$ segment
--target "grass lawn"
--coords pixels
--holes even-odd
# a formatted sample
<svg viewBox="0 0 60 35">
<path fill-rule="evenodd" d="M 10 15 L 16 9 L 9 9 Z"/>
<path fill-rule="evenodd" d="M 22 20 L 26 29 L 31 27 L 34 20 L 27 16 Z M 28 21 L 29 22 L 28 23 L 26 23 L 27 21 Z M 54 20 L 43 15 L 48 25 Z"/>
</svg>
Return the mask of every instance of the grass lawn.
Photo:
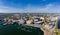
<svg viewBox="0 0 60 35">
<path fill-rule="evenodd" d="M 60 29 L 58 29 L 58 35 L 60 35 Z"/>
</svg>

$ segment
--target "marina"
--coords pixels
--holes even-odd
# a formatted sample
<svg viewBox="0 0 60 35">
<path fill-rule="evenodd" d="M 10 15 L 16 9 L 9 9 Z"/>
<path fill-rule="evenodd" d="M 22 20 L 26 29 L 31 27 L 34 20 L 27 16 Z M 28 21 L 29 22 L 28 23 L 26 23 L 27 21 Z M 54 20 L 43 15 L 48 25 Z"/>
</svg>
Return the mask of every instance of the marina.
<svg viewBox="0 0 60 35">
<path fill-rule="evenodd" d="M 0 35 L 60 35 L 60 0 L 0 0 Z"/>
<path fill-rule="evenodd" d="M 26 33 L 24 34 L 28 35 L 27 32 L 31 33 L 31 35 L 34 35 L 32 34 L 36 35 L 56 35 L 57 29 L 57 25 L 58 17 L 54 16 L 49 16 L 41 17 L 43 16 L 33 15 L 34 16 L 29 15 L 25 16 L 27 15 L 23 16 L 22 16 L 18 14 L 15 14 L 11 16 L 7 16 L 7 19 L 4 15 L 2 19 L 0 16 L 1 20 L 0 18 L 0 31 L 2 35 L 7 34 L 6 35 L 10 34 L 10 35 L 15 34 L 19 34 L 23 33 L 21 34 Z M 17 15 L 17 16 L 16 17 L 16 15 Z M 3 34 L 3 33 L 4 33 L 5 34 Z M 35 34 L 35 33 L 36 33 L 37 34 Z"/>
</svg>

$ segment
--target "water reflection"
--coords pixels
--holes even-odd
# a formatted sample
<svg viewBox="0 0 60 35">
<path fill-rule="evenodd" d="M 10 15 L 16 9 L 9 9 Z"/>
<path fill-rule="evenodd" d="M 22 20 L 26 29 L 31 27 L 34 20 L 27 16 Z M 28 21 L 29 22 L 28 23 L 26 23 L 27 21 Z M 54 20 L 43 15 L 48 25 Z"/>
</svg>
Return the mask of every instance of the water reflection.
<svg viewBox="0 0 60 35">
<path fill-rule="evenodd" d="M 12 23 L 14 24 L 5 25 L 1 25 L 3 21 L 4 24 L 4 21 L 2 20 L 0 20 L 0 35 L 43 35 L 44 34 L 42 30 L 39 29 L 41 28 L 31 27 L 33 26 L 28 26 L 20 24 L 20 25 L 16 22 Z"/>
</svg>

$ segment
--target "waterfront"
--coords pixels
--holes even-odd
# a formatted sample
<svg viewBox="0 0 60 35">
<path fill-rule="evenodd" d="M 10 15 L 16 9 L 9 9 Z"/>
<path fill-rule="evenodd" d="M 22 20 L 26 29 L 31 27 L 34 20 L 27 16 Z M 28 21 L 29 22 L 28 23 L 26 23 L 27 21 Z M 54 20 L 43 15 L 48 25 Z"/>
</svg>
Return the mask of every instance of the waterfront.
<svg viewBox="0 0 60 35">
<path fill-rule="evenodd" d="M 40 28 L 29 26 L 24 25 L 26 26 L 23 25 L 20 25 L 16 23 L 12 24 L 14 25 L 0 25 L 0 35 L 43 35 L 44 34 L 42 30 Z"/>
<path fill-rule="evenodd" d="M 58 21 L 58 33 L 56 34 L 60 35 L 60 18 Z"/>
<path fill-rule="evenodd" d="M 58 21 L 58 29 L 60 29 L 60 18 Z"/>
<path fill-rule="evenodd" d="M 56 35 L 56 25 L 57 23 L 56 22 L 58 19 L 57 15 L 53 15 L 49 14 L 48 15 L 46 14 L 42 15 L 44 14 L 24 14 L 26 15 L 22 14 L 24 15 L 18 14 L 8 14 L 10 15 L 6 15 L 2 16 L 1 14 L 0 19 L 0 29 L 1 35 L 7 34 L 6 35 L 10 34 L 9 35 L 15 34 L 13 35 L 17 35 L 20 34 L 24 35 L 24 32 L 26 35 L 30 34 L 31 35 Z M 3 34 L 3 33 L 4 33 L 4 34 Z"/>
</svg>

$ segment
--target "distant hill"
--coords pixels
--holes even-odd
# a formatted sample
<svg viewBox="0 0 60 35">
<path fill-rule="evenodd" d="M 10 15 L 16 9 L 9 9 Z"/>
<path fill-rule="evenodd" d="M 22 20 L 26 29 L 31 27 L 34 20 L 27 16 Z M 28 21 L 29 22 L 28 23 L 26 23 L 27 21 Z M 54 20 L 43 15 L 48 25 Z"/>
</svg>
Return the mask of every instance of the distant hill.
<svg viewBox="0 0 60 35">
<path fill-rule="evenodd" d="M 60 13 L 0 13 L 0 16 L 11 15 L 17 14 L 22 15 L 32 14 L 37 15 L 48 15 L 46 14 L 54 15 L 58 15 Z"/>
</svg>

